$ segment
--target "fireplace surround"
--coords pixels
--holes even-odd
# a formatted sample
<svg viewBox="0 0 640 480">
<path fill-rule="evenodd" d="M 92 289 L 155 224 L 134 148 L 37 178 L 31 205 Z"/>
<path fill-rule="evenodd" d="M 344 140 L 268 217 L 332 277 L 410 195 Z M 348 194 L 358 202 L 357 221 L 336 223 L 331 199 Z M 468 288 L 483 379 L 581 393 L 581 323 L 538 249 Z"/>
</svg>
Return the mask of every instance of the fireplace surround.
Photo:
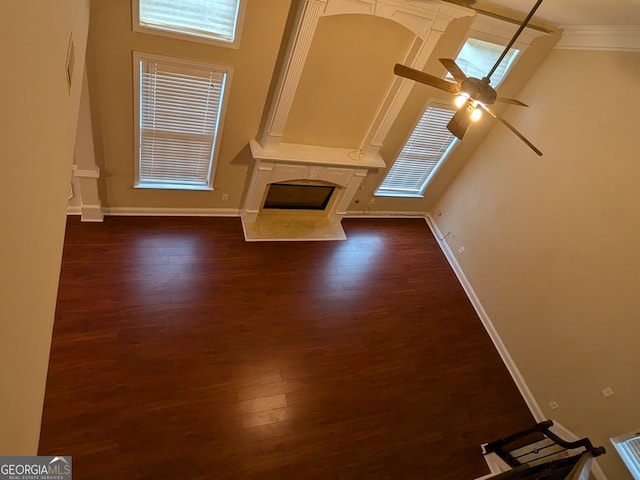
<svg viewBox="0 0 640 480">
<path fill-rule="evenodd" d="M 362 158 L 349 149 L 281 143 L 274 147 L 266 148 L 251 140 L 250 146 L 254 162 L 251 178 L 242 213 L 242 222 L 246 241 L 291 240 L 342 240 L 346 238 L 340 222 L 369 171 L 386 167 L 379 154 L 369 159 Z M 333 188 L 333 192 L 324 209 L 276 209 L 264 208 L 264 204 L 270 184 L 326 185 Z"/>
</svg>

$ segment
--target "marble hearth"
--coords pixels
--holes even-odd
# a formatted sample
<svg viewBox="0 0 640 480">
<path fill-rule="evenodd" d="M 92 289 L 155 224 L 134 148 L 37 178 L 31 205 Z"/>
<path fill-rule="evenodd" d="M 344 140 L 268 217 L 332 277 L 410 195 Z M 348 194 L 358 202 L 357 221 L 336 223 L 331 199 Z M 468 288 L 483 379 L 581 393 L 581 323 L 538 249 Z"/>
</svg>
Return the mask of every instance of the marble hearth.
<svg viewBox="0 0 640 480">
<path fill-rule="evenodd" d="M 282 143 L 270 148 L 265 148 L 253 140 L 250 145 L 254 163 L 253 170 L 242 213 L 242 223 L 246 241 L 340 240 L 346 238 L 340 222 L 369 171 L 385 167 L 384 160 L 378 155 L 365 159 L 348 149 Z M 299 210 L 264 209 L 264 203 L 270 183 L 288 183 L 329 185 L 335 188 L 325 210 Z"/>
</svg>

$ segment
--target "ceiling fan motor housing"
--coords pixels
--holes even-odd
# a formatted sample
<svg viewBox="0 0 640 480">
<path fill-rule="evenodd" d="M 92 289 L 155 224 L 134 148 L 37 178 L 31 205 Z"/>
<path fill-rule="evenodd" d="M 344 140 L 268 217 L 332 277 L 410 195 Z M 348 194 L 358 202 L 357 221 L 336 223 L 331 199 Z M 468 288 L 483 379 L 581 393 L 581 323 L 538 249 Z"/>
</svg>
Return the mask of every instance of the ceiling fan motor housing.
<svg viewBox="0 0 640 480">
<path fill-rule="evenodd" d="M 480 79 L 469 77 L 462 82 L 461 87 L 464 93 L 465 93 L 472 99 L 487 105 L 495 103 L 497 96 L 496 92 L 489 84 L 488 79 Z"/>
</svg>

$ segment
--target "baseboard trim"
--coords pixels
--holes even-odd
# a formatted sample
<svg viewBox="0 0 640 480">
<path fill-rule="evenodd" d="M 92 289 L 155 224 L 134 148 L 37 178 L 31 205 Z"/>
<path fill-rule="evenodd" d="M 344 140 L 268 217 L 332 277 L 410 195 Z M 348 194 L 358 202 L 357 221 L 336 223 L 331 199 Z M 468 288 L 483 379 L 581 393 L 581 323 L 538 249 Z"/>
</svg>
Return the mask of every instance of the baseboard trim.
<svg viewBox="0 0 640 480">
<path fill-rule="evenodd" d="M 443 235 L 433 217 L 428 213 L 425 218 L 435 237 L 464 290 L 477 313 L 492 341 L 525 401 L 536 421 L 539 422 L 545 419 L 540 407 L 529 388 L 484 308 L 452 251 L 447 243 L 442 240 Z"/>
<path fill-rule="evenodd" d="M 87 204 L 83 204 L 81 207 L 81 214 L 83 222 L 103 222 L 104 216 L 103 210 L 100 204 L 95 205 Z"/>
<path fill-rule="evenodd" d="M 222 208 L 166 208 L 144 207 L 101 207 L 105 216 L 200 216 L 223 217 L 238 217 L 242 215 L 242 209 Z M 406 211 L 371 211 L 367 212 L 355 211 L 347 211 L 343 217 L 344 218 L 426 218 L 424 214 Z M 79 207 L 68 207 L 68 214 L 73 215 L 80 214 Z"/>
<path fill-rule="evenodd" d="M 103 208 L 99 205 L 83 205 L 79 206 L 67 206 L 67 215 L 72 216 L 76 215 L 81 217 L 82 222 L 103 222 Z"/>
<path fill-rule="evenodd" d="M 239 217 L 241 213 L 240 209 L 224 208 L 157 208 L 135 207 L 103 207 L 104 214 L 108 216 L 198 216 L 221 217 Z"/>
<path fill-rule="evenodd" d="M 347 211 L 343 218 L 373 218 L 371 217 L 380 218 L 425 218 L 425 215 L 414 212 L 392 211 Z"/>
</svg>

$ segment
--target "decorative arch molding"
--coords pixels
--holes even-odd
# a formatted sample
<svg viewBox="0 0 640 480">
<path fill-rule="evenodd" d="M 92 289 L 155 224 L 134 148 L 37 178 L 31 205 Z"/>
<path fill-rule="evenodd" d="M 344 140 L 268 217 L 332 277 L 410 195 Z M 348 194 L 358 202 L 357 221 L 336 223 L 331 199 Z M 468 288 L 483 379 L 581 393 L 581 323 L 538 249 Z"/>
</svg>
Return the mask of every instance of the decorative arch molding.
<svg viewBox="0 0 640 480">
<path fill-rule="evenodd" d="M 445 21 L 444 29 L 453 16 L 447 20 L 447 14 L 440 11 L 441 4 L 434 2 L 424 2 L 393 0 L 327 0 L 325 9 L 321 16 L 348 14 L 355 14 L 370 15 L 391 20 L 401 25 L 423 40 L 428 36 L 434 21 L 440 17 L 440 21 Z"/>
<path fill-rule="evenodd" d="M 394 21 L 411 31 L 414 38 L 403 63 L 417 69 L 423 69 L 436 44 L 451 21 L 457 18 L 474 15 L 473 10 L 437 0 L 301 0 L 299 5 L 282 66 L 278 78 L 273 99 L 268 111 L 264 128 L 258 140 L 262 148 L 269 150 L 278 150 L 313 37 L 320 17 L 325 16 L 349 14 L 372 15 Z M 360 151 L 362 156 L 371 159 L 376 157 L 384 139 L 410 92 L 412 84 L 396 77 L 360 146 L 353 146 Z"/>
</svg>

